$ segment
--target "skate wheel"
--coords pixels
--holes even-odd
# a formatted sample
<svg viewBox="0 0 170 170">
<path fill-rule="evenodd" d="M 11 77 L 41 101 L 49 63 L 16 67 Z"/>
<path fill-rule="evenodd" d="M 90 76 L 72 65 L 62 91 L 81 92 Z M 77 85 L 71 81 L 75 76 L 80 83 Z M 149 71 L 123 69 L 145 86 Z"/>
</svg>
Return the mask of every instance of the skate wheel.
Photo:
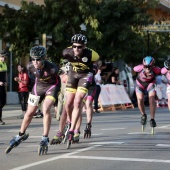
<svg viewBox="0 0 170 170">
<path fill-rule="evenodd" d="M 54 143 L 53 144 L 54 140 L 53 138 L 50 142 L 50 145 L 53 145 Z"/>
<path fill-rule="evenodd" d="M 46 146 L 45 145 L 43 154 L 46 155 L 48 151 L 48 146 Z"/>
<path fill-rule="evenodd" d="M 71 145 L 71 141 L 67 140 L 67 149 L 69 149 Z"/>
<path fill-rule="evenodd" d="M 13 147 L 9 146 L 5 151 L 6 155 L 7 154 L 11 151 Z"/>
<path fill-rule="evenodd" d="M 151 132 L 152 135 L 154 135 L 154 127 L 152 127 Z"/>
<path fill-rule="evenodd" d="M 39 146 L 38 151 L 38 155 L 42 155 L 44 152 L 43 147 L 41 146 Z"/>
<path fill-rule="evenodd" d="M 146 131 L 145 130 L 146 125 L 142 125 L 142 132 Z"/>
<path fill-rule="evenodd" d="M 89 134 L 89 138 L 91 138 L 91 131 Z"/>
<path fill-rule="evenodd" d="M 87 134 L 88 133 L 84 132 L 84 140 L 86 138 Z"/>
<path fill-rule="evenodd" d="M 63 143 L 64 145 L 67 141 L 68 137 L 68 132 L 63 139 Z"/>
</svg>

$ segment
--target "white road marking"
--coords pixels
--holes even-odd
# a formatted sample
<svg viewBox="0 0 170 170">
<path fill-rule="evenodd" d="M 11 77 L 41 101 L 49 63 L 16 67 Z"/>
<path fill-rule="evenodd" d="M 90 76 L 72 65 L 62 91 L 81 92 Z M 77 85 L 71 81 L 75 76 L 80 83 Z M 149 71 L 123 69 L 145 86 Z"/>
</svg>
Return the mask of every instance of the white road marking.
<svg viewBox="0 0 170 170">
<path fill-rule="evenodd" d="M 156 127 L 159 128 L 162 129 L 160 128 L 165 129 L 170 129 L 170 124 L 167 125 Z"/>
<path fill-rule="evenodd" d="M 110 130 L 115 130 L 126 129 L 124 128 L 109 128 L 105 129 L 100 129 L 104 131 L 107 130 L 105 131 Z"/>
<path fill-rule="evenodd" d="M 98 136 L 103 134 L 104 133 L 94 134 L 92 132 L 92 136 Z"/>
<path fill-rule="evenodd" d="M 170 147 L 170 144 L 158 144 L 155 146 L 162 147 Z"/>
<path fill-rule="evenodd" d="M 74 152 L 69 153 L 59 156 L 48 159 L 41 161 L 40 161 L 26 165 L 18 167 L 11 169 L 12 170 L 20 170 L 25 169 L 38 165 L 48 162 L 58 160 L 56 159 L 66 158 L 64 157 L 69 157 L 71 155 L 78 154 L 78 153 L 93 149 L 102 145 L 96 145 L 94 146 L 93 146 L 86 148 L 78 150 Z"/>
<path fill-rule="evenodd" d="M 126 142 L 93 142 L 88 144 L 97 145 L 101 145 L 114 144 L 118 144 L 119 145 L 120 144 L 124 144 Z"/>
<path fill-rule="evenodd" d="M 42 138 L 42 136 L 29 136 L 29 138 Z"/>
<path fill-rule="evenodd" d="M 133 134 L 131 135 L 136 134 L 152 134 L 149 132 L 131 132 L 126 134 Z"/>
<path fill-rule="evenodd" d="M 19 132 L 19 129 L 14 129 L 16 130 L 10 130 L 6 131 L 10 133 L 11 132 Z M 33 131 L 35 130 L 29 130 L 29 132 L 28 133 Z"/>
<path fill-rule="evenodd" d="M 91 159 L 96 160 L 105 160 L 118 161 L 122 161 L 137 162 L 148 162 L 163 163 L 170 163 L 170 160 L 166 160 L 152 159 L 145 159 L 131 158 L 127 158 L 111 157 L 103 157 L 87 156 L 74 156 L 68 157 L 66 154 L 65 158 L 76 159 L 86 159 L 93 160 Z"/>
</svg>

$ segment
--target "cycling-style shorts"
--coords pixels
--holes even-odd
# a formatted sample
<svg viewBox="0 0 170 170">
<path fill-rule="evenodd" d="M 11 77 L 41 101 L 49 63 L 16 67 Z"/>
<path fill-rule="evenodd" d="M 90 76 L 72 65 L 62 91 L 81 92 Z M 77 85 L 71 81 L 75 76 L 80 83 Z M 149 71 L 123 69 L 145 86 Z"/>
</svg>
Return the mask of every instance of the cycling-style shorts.
<svg viewBox="0 0 170 170">
<path fill-rule="evenodd" d="M 92 83 L 93 75 L 94 74 L 90 72 L 86 73 L 78 73 L 74 71 L 69 71 L 68 74 L 68 78 L 66 88 L 66 92 L 75 93 L 77 92 L 75 91 L 80 91 L 84 93 L 87 93 L 89 88 Z"/>
</svg>

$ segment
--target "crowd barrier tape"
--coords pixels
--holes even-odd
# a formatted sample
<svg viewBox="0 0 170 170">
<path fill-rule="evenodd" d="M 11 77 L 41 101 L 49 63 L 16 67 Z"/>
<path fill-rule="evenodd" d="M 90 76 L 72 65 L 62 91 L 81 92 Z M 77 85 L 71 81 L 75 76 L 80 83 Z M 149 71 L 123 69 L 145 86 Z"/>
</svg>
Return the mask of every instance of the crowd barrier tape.
<svg viewBox="0 0 170 170">
<path fill-rule="evenodd" d="M 101 85 L 101 91 L 99 97 L 99 102 L 102 108 L 105 107 L 109 107 L 109 106 L 114 110 L 116 110 L 112 108 L 116 106 L 114 105 L 124 105 L 123 107 L 124 109 L 125 104 L 132 104 L 132 103 L 126 91 L 124 86 L 122 85 L 117 85 L 107 84 L 105 85 Z"/>
</svg>

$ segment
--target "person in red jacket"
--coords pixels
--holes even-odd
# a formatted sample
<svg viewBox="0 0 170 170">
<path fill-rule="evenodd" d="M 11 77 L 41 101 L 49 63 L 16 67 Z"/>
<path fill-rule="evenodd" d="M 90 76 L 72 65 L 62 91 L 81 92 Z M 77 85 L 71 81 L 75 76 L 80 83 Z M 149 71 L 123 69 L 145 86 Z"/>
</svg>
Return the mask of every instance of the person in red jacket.
<svg viewBox="0 0 170 170">
<path fill-rule="evenodd" d="M 18 77 L 15 77 L 14 79 L 17 83 L 18 81 L 18 92 L 19 100 L 21 105 L 22 113 L 19 117 L 18 115 L 18 118 L 23 119 L 27 108 L 27 103 L 29 90 L 28 85 L 29 81 L 29 77 L 25 67 L 24 66 L 19 64 L 17 68 L 18 70 Z"/>
</svg>

